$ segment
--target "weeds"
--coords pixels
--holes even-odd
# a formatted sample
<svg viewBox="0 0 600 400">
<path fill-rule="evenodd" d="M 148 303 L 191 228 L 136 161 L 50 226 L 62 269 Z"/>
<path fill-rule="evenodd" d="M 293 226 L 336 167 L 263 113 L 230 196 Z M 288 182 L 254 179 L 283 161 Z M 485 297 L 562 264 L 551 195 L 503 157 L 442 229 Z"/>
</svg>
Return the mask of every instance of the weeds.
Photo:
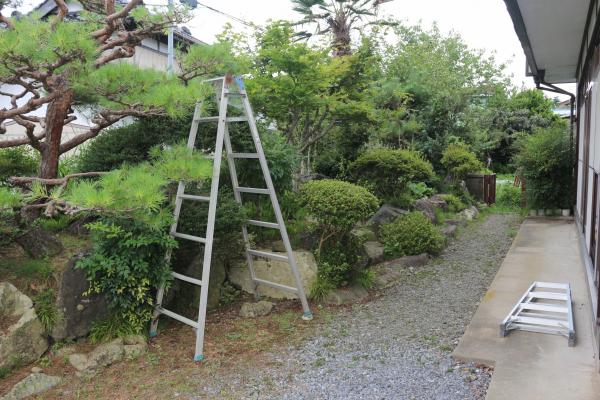
<svg viewBox="0 0 600 400">
<path fill-rule="evenodd" d="M 38 317 L 41 323 L 44 328 L 45 332 L 51 332 L 58 318 L 58 312 L 55 306 L 55 297 L 53 289 L 47 289 L 37 294 L 33 299 L 35 309 Z"/>
</svg>

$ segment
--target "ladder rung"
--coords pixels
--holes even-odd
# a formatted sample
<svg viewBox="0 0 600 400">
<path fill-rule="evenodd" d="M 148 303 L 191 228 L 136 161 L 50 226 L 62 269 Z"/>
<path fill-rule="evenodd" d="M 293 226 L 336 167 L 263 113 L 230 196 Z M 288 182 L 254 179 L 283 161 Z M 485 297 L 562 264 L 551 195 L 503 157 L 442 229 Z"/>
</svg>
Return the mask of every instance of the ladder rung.
<svg viewBox="0 0 600 400">
<path fill-rule="evenodd" d="M 206 239 L 201 237 L 185 234 L 177 232 L 171 232 L 171 235 L 175 237 L 192 241 L 205 244 L 206 243 Z"/>
<path fill-rule="evenodd" d="M 218 122 L 219 120 L 219 116 L 211 116 L 209 117 L 202 117 L 195 120 L 202 123 L 209 122 Z M 225 118 L 226 122 L 244 122 L 248 121 L 247 117 L 227 117 Z"/>
<path fill-rule="evenodd" d="M 203 80 L 204 83 L 215 82 L 222 81 L 226 78 L 224 76 L 220 76 L 222 77 L 219 77 Z"/>
<path fill-rule="evenodd" d="M 172 276 L 177 279 L 188 282 L 194 284 L 198 286 L 202 286 L 204 285 L 203 281 L 195 278 L 189 277 L 185 275 L 180 274 L 176 272 L 172 272 Z"/>
<path fill-rule="evenodd" d="M 566 307 L 562 307 L 558 306 L 545 304 L 527 303 L 522 303 L 520 306 L 521 309 L 542 311 L 560 313 L 568 313 L 568 309 Z"/>
<path fill-rule="evenodd" d="M 255 278 L 253 282 L 267 286 L 286 291 L 296 294 L 298 294 L 298 292 L 297 288 L 295 288 L 269 281 L 263 280 L 259 278 Z"/>
<path fill-rule="evenodd" d="M 510 322 L 513 322 L 523 324 L 528 324 L 544 326 L 558 328 L 567 328 L 568 322 L 566 321 L 561 321 L 543 318 L 526 317 L 520 316 L 515 316 L 517 317 L 512 317 Z"/>
<path fill-rule="evenodd" d="M 250 254 L 258 257 L 269 258 L 282 261 L 289 261 L 288 257 L 286 256 L 281 255 L 273 253 L 256 250 L 248 249 L 246 252 Z"/>
<path fill-rule="evenodd" d="M 266 195 L 270 194 L 269 189 L 257 188 L 239 187 L 235 187 L 234 190 L 244 193 L 262 194 L 266 194 Z"/>
<path fill-rule="evenodd" d="M 197 329 L 198 325 L 198 322 L 197 322 L 185 317 L 166 309 L 162 308 L 163 307 L 158 307 L 157 310 L 161 313 L 179 321 L 188 325 L 196 329 Z"/>
<path fill-rule="evenodd" d="M 254 220 L 252 220 L 250 219 L 246 221 L 247 224 L 256 226 L 269 228 L 278 229 L 280 228 L 278 224 L 277 223 Z"/>
<path fill-rule="evenodd" d="M 210 201 L 210 197 L 206 196 L 202 196 L 186 194 L 182 194 L 177 197 L 179 197 L 183 199 L 193 200 L 200 201 Z"/>
<path fill-rule="evenodd" d="M 225 95 L 228 96 L 247 97 L 245 93 L 233 92 L 226 92 Z"/>
<path fill-rule="evenodd" d="M 234 158 L 247 159 L 258 159 L 259 157 L 260 156 L 256 153 L 233 153 L 230 155 Z"/>
<path fill-rule="evenodd" d="M 541 282 L 535 282 L 535 287 L 538 288 L 546 288 L 561 289 L 566 290 L 570 287 L 569 286 L 568 284 L 557 283 Z"/>
<path fill-rule="evenodd" d="M 547 299 L 556 300 L 567 300 L 567 298 L 566 294 L 561 293 L 547 292 L 539 292 L 533 291 L 528 293 L 528 297 L 533 298 Z"/>
</svg>

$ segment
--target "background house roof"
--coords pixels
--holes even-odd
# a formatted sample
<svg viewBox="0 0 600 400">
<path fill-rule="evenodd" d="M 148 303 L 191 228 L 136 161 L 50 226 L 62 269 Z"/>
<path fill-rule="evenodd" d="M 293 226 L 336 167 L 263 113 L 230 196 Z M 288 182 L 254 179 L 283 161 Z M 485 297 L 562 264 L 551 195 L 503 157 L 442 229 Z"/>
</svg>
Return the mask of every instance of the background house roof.
<svg viewBox="0 0 600 400">
<path fill-rule="evenodd" d="M 577 64 L 586 22 L 589 5 L 589 0 L 504 0 L 527 59 L 528 74 L 550 83 L 565 83 L 576 82 Z"/>
</svg>

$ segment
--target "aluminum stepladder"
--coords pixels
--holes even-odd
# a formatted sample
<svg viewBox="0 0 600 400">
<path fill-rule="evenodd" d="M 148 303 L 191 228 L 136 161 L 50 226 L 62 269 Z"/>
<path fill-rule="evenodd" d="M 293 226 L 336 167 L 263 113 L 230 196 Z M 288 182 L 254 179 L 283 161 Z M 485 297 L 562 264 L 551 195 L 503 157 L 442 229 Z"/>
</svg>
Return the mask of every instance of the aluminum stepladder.
<svg viewBox="0 0 600 400">
<path fill-rule="evenodd" d="M 567 337 L 569 347 L 575 346 L 575 332 L 573 319 L 571 293 L 570 284 L 564 283 L 534 282 L 500 325 L 500 337 L 506 336 L 510 330 L 521 330 L 533 332 L 561 335 Z"/>
<path fill-rule="evenodd" d="M 204 358 L 203 354 L 204 334 L 209 280 L 221 164 L 224 144 L 235 200 L 242 206 L 242 193 L 259 194 L 269 196 L 274 211 L 276 223 L 248 219 L 242 229 L 247 263 L 256 295 L 258 285 L 265 285 L 296 294 L 300 300 L 304 311 L 302 319 L 311 320 L 312 316 L 296 264 L 287 232 L 258 132 L 253 112 L 242 79 L 229 75 L 213 79 L 204 82 L 214 85 L 219 113 L 217 117 L 201 117 L 201 104 L 196 105 L 187 145 L 191 150 L 195 146 L 199 123 L 217 122 L 217 133 L 214 156 L 210 196 L 198 196 L 185 193 L 185 182 L 179 182 L 175 201 L 174 220 L 169 233 L 176 238 L 193 241 L 205 246 L 202 267 L 202 278 L 198 279 L 172 272 L 173 278 L 200 286 L 200 298 L 197 322 L 167 309 L 162 306 L 165 289 L 165 282 L 158 288 L 155 309 L 150 329 L 150 337 L 157 336 L 158 317 L 163 314 L 191 326 L 196 329 L 196 339 L 194 361 L 200 361 Z M 183 233 L 177 231 L 179 216 L 184 200 L 209 202 L 207 227 L 204 238 Z M 258 278 L 253 267 L 254 257 L 284 261 L 290 265 L 296 288 Z M 251 249 L 247 225 L 279 230 L 286 251 L 285 255 Z M 258 159 L 267 188 L 239 187 L 235 163 L 235 159 Z M 248 122 L 256 153 L 237 153 L 233 151 L 228 129 L 228 123 Z M 243 116 L 227 117 L 230 98 L 241 98 Z M 169 263 L 172 255 L 170 251 L 165 257 Z"/>
</svg>

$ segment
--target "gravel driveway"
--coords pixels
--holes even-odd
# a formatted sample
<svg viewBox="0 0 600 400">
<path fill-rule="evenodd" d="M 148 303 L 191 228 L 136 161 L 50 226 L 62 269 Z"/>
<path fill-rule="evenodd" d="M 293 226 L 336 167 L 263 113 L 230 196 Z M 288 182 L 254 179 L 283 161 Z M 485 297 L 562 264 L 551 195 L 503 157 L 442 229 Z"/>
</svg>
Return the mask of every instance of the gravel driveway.
<svg viewBox="0 0 600 400">
<path fill-rule="evenodd" d="M 356 305 L 345 311 L 335 312 L 329 322 L 323 324 L 315 336 L 298 348 L 290 348 L 285 352 L 269 355 L 271 368 L 252 371 L 244 380 L 245 398 L 266 399 L 483 399 L 491 374 L 486 368 L 454 363 L 450 355 L 470 320 L 509 248 L 512 240 L 511 234 L 518 223 L 517 216 L 494 214 L 467 227 L 446 249 L 442 255 L 423 267 L 401 269 L 399 282 L 384 291 L 380 297 L 365 304 Z"/>
</svg>

